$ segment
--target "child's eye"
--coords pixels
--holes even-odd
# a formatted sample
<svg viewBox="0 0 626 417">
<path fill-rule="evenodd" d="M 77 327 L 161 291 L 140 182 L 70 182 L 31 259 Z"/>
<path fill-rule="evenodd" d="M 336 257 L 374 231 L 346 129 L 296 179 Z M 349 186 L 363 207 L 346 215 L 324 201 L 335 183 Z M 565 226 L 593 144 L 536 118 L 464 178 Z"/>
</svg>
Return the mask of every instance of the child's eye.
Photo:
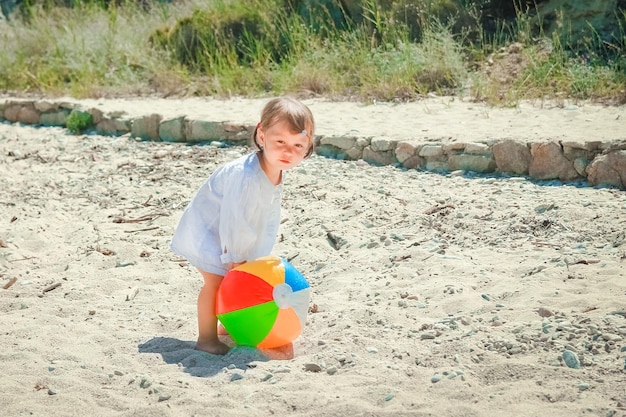
<svg viewBox="0 0 626 417">
<path fill-rule="evenodd" d="M 303 145 L 301 144 L 296 144 L 295 146 L 298 148 L 303 148 Z"/>
</svg>

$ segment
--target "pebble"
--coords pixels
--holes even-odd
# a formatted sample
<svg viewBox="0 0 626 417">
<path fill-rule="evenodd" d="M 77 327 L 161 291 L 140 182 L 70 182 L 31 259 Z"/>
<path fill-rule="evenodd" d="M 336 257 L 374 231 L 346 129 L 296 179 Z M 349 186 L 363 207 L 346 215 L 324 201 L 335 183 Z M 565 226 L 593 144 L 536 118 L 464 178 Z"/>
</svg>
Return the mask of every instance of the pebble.
<svg viewBox="0 0 626 417">
<path fill-rule="evenodd" d="M 368 347 L 367 346 L 366 351 L 369 353 L 378 353 L 378 349 L 374 347 L 370 347 L 372 346 Z"/>
<path fill-rule="evenodd" d="M 304 366 L 305 371 L 312 372 L 319 372 L 322 370 L 321 366 L 315 363 L 306 363 Z"/>
<path fill-rule="evenodd" d="M 546 308 L 542 307 L 540 307 L 537 311 L 540 317 L 545 317 L 543 318 L 549 317 L 554 315 L 552 311 Z"/>
<path fill-rule="evenodd" d="M 603 333 L 602 336 L 606 341 L 610 341 L 617 342 L 621 341 L 624 339 L 620 336 L 615 334 L 607 333 Z"/>
<path fill-rule="evenodd" d="M 291 369 L 289 367 L 285 366 L 279 366 L 274 369 L 274 373 L 290 373 L 291 371 Z"/>
<path fill-rule="evenodd" d="M 441 381 L 442 377 L 439 373 L 435 374 L 431 377 L 431 381 L 432 383 L 436 383 L 440 381 Z"/>
<path fill-rule="evenodd" d="M 581 367 L 580 361 L 577 355 L 573 352 L 569 350 L 564 350 L 562 353 L 562 357 L 565 363 L 569 368 L 578 369 Z"/>
<path fill-rule="evenodd" d="M 435 339 L 436 336 L 434 332 L 424 332 L 420 335 L 420 339 L 422 340 Z"/>
<path fill-rule="evenodd" d="M 158 398 L 158 402 L 161 402 L 169 400 L 171 397 L 172 396 L 168 394 L 166 395 L 160 395 Z"/>
<path fill-rule="evenodd" d="M 232 382 L 244 379 L 244 375 L 238 372 L 236 372 L 231 375 L 230 380 Z"/>
</svg>

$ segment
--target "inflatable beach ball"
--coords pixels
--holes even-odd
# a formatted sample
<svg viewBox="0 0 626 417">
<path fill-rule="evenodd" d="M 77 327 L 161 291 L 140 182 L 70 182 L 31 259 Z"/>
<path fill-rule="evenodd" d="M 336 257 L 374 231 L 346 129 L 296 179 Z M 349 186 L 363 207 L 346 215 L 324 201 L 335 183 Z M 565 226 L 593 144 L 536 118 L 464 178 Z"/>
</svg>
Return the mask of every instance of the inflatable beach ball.
<svg viewBox="0 0 626 417">
<path fill-rule="evenodd" d="M 275 348 L 289 344 L 300 335 L 305 324 L 310 296 L 309 284 L 300 272 L 286 260 L 275 256 L 269 256 L 245 263 L 231 270 L 225 275 L 217 293 L 216 306 L 217 317 L 237 345 L 265 348 Z"/>
</svg>

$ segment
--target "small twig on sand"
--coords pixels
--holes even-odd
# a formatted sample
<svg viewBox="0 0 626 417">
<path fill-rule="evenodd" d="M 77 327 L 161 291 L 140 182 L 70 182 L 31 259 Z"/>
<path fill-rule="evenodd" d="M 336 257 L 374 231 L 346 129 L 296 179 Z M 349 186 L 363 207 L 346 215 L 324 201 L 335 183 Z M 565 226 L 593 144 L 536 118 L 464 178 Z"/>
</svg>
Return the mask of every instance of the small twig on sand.
<svg viewBox="0 0 626 417">
<path fill-rule="evenodd" d="M 448 208 L 454 209 L 456 207 L 455 206 L 448 204 L 444 205 L 436 205 L 430 208 L 424 212 L 424 213 L 428 215 L 433 214 L 440 211 L 445 209 Z"/>
<path fill-rule="evenodd" d="M 61 286 L 62 284 L 60 281 L 49 286 L 44 289 L 43 288 L 43 293 L 46 293 L 51 291 Z"/>
<path fill-rule="evenodd" d="M 127 219 L 120 217 L 115 218 L 112 223 L 136 223 L 146 221 L 150 221 L 163 215 L 163 214 L 158 213 L 154 213 L 154 214 L 145 215 L 135 219 Z"/>
<path fill-rule="evenodd" d="M 6 283 L 3 287 L 4 290 L 8 289 L 13 285 L 14 285 L 17 280 L 16 276 Z"/>
<path fill-rule="evenodd" d="M 582 264 L 586 265 L 595 264 L 600 262 L 600 260 L 598 259 L 585 260 L 583 259 L 584 260 L 579 260 L 568 265 L 571 265 Z"/>
<path fill-rule="evenodd" d="M 138 293 L 139 289 L 138 287 L 133 287 L 127 295 L 126 297 L 126 301 L 130 301 L 135 298 Z"/>
<path fill-rule="evenodd" d="M 538 246 L 552 247 L 557 249 L 561 249 L 562 247 L 561 245 L 549 243 L 550 242 L 544 242 L 536 241 L 532 243 Z"/>
<path fill-rule="evenodd" d="M 158 229 L 160 228 L 157 226 L 154 227 L 141 229 L 135 230 L 128 230 L 123 232 L 128 233 L 134 233 L 144 231 L 148 231 Z"/>
<path fill-rule="evenodd" d="M 37 258 L 33 256 L 31 257 L 26 257 L 18 259 L 9 260 L 9 262 L 15 262 L 27 260 L 33 259 Z"/>
</svg>

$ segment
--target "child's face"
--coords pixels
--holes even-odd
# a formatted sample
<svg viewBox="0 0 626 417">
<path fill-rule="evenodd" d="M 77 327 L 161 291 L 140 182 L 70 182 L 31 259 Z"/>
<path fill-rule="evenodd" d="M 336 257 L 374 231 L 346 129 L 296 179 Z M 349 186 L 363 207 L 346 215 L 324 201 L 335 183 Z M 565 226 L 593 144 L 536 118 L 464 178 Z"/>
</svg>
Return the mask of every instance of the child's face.
<svg viewBox="0 0 626 417">
<path fill-rule="evenodd" d="M 271 126 L 266 130 L 259 129 L 258 134 L 258 140 L 263 149 L 264 160 L 275 169 L 284 170 L 291 168 L 299 164 L 304 158 L 311 145 L 308 136 L 302 133 L 291 133 L 285 122 L 278 122 Z"/>
</svg>

